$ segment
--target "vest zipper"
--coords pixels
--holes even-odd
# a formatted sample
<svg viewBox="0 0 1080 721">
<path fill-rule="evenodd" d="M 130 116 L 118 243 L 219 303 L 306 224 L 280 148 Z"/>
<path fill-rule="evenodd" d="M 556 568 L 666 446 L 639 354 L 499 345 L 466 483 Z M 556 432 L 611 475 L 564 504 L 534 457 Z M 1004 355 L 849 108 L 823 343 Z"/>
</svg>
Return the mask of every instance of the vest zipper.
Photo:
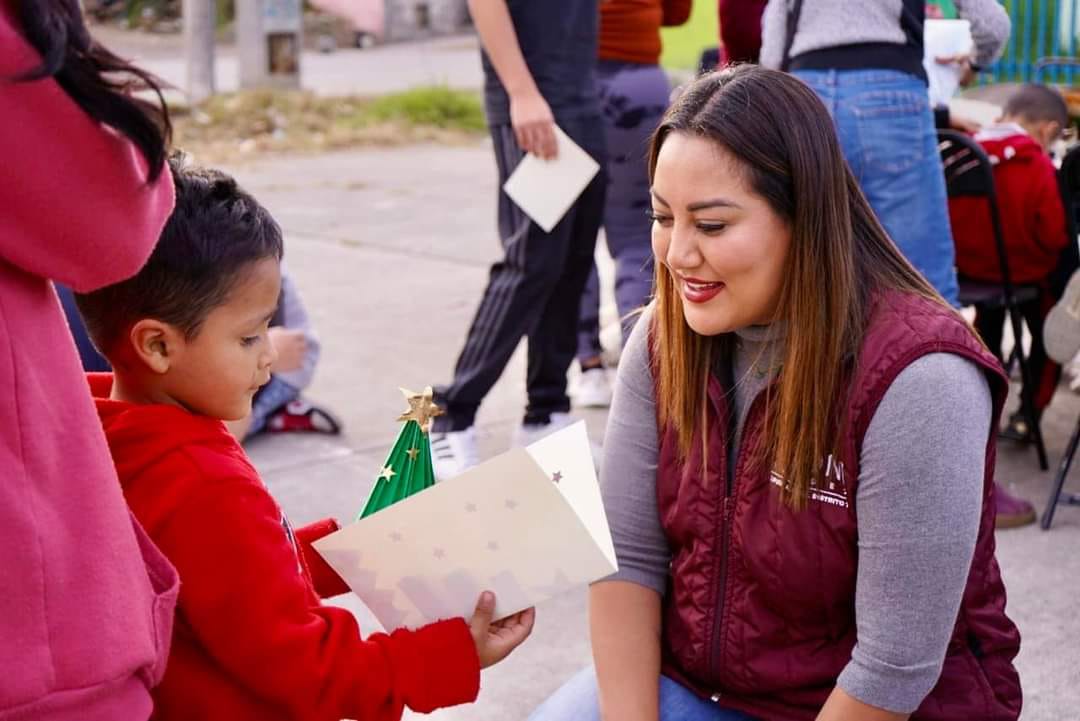
<svg viewBox="0 0 1080 721">
<path fill-rule="evenodd" d="M 730 526 L 729 511 L 731 503 L 729 482 L 727 492 L 722 500 L 721 513 L 721 548 L 718 557 L 718 602 L 712 632 L 712 642 L 710 646 L 710 676 L 715 679 L 719 676 L 719 663 L 721 655 L 722 635 L 726 595 Z M 714 696 L 714 701 L 721 695 L 717 692 Z"/>
<path fill-rule="evenodd" d="M 709 660 L 710 676 L 714 679 L 719 678 L 723 625 L 725 609 L 729 549 L 732 521 L 730 517 L 734 504 L 734 480 L 742 465 L 746 444 L 741 442 L 735 459 L 734 472 L 729 473 L 725 467 L 725 487 L 721 505 L 720 550 L 718 561 L 718 575 L 719 579 L 718 606 L 713 626 Z M 759 392 L 751 402 L 743 429 L 743 436 L 753 420 L 763 392 Z M 728 449 L 732 447 L 733 436 L 735 432 L 735 424 L 730 416 L 730 406 L 727 432 L 728 438 Z M 721 696 L 721 692 L 717 691 L 710 697 L 715 703 Z M 726 456 L 723 461 L 727 463 Z"/>
</svg>

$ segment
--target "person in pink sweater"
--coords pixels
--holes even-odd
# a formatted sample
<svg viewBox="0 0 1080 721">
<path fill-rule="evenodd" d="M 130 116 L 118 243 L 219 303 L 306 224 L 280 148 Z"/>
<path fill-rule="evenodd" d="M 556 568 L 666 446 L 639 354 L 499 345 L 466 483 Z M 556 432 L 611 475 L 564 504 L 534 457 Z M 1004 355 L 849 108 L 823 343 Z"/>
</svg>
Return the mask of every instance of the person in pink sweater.
<svg viewBox="0 0 1080 721">
<path fill-rule="evenodd" d="M 175 200 L 171 177 L 164 168 L 168 125 L 165 116 L 125 94 L 102 75 L 108 69 L 138 79 L 139 73 L 91 41 L 82 20 L 78 0 L 0 0 L 0 549 L 0 720 L 146 721 L 152 711 L 149 690 L 162 676 L 168 651 L 178 581 L 175 572 L 130 516 L 51 279 L 85 292 L 125 279 L 138 271 L 150 253 Z"/>
</svg>

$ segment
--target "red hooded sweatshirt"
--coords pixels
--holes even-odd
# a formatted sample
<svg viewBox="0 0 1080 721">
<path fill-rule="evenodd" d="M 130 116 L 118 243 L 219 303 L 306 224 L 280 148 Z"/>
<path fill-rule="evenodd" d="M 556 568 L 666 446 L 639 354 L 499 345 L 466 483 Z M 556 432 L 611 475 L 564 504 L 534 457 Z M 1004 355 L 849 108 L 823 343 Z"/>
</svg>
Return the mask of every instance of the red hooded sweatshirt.
<svg viewBox="0 0 1080 721">
<path fill-rule="evenodd" d="M 1053 163 L 1038 143 L 1031 138 L 1017 125 L 1005 124 L 986 128 L 975 137 L 994 163 L 994 176 L 1003 235 L 1009 264 L 1011 280 L 1018 283 L 1036 283 L 1044 280 L 1056 266 L 1061 251 L 1067 243 L 1066 218 Z M 949 199 L 951 225 L 955 241 L 957 269 L 962 277 L 998 283 L 1002 280 L 988 207 L 984 198 L 958 197 Z"/>
<path fill-rule="evenodd" d="M 309 544 L 338 527 L 331 519 L 293 531 L 241 448 L 221 422 L 168 405 L 140 405 L 110 400 L 112 376 L 92 373 L 89 381 L 126 500 L 146 531 L 176 567 L 182 580 L 171 652 L 163 682 L 154 692 L 155 718 L 161 721 L 336 721 L 343 718 L 377 721 L 399 719 L 404 706 L 422 712 L 475 700 L 479 689 L 479 662 L 470 632 L 463 619 L 444 620 L 415 631 L 401 630 L 362 638 L 351 612 L 321 605 L 320 598 L 347 592 L 348 588 Z"/>
</svg>

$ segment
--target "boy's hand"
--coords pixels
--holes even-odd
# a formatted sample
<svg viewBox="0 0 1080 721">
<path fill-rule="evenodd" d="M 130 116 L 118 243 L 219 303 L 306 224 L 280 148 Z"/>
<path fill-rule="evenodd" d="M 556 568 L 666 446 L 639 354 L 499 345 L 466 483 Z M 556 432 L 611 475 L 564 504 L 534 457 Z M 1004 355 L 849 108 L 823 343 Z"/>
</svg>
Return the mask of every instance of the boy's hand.
<svg viewBox="0 0 1080 721">
<path fill-rule="evenodd" d="M 495 607 L 495 595 L 486 590 L 480 597 L 473 615 L 468 622 L 478 654 L 481 668 L 487 668 L 504 659 L 531 634 L 535 619 L 535 609 L 531 608 L 492 624 Z"/>
<path fill-rule="evenodd" d="M 268 334 L 271 343 L 277 352 L 278 358 L 271 369 L 276 372 L 286 372 L 296 370 L 302 367 L 307 350 L 307 341 L 303 331 L 299 330 L 291 330 L 280 326 L 276 326 L 269 329 Z"/>
<path fill-rule="evenodd" d="M 557 155 L 557 142 L 554 130 L 554 117 L 547 102 L 537 90 L 511 95 L 510 100 L 511 123 L 519 146 L 526 152 L 531 153 L 545 160 L 554 159 Z"/>
</svg>

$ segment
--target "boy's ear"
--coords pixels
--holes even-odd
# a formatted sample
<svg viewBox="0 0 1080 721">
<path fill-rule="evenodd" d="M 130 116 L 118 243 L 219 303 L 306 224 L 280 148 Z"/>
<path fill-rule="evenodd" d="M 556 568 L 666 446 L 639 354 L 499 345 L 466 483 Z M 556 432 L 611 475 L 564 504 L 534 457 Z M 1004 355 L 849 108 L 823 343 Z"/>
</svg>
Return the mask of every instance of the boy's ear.
<svg viewBox="0 0 1080 721">
<path fill-rule="evenodd" d="M 133 325 L 128 336 L 135 356 L 153 372 L 159 374 L 167 373 L 177 356 L 182 350 L 184 339 L 183 334 L 171 325 L 154 319 L 142 319 Z"/>
<path fill-rule="evenodd" d="M 1058 121 L 1048 121 L 1046 131 L 1048 138 L 1051 142 L 1059 137 L 1062 133 L 1063 129 Z"/>
</svg>

